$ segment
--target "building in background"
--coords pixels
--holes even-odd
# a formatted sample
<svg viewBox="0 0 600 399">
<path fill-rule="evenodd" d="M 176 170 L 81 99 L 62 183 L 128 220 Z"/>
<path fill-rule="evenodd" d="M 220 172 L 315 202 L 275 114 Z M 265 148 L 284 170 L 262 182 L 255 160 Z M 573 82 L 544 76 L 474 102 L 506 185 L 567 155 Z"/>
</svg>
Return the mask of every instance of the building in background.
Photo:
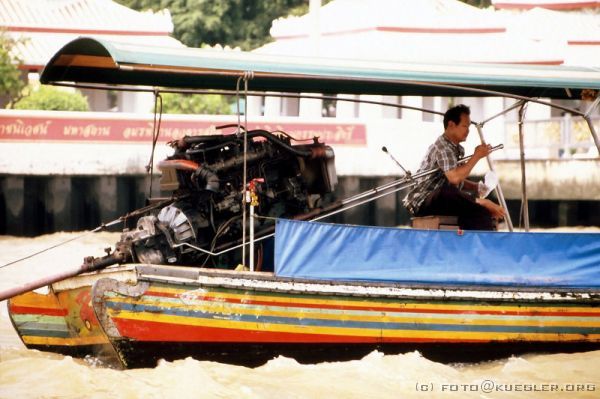
<svg viewBox="0 0 600 399">
<path fill-rule="evenodd" d="M 282 54 L 291 57 L 326 57 L 403 62 L 414 60 L 600 66 L 600 3 L 585 1 L 493 1 L 494 7 L 479 9 L 454 0 L 334 0 L 315 11 L 318 0 L 311 0 L 311 14 L 274 20 L 271 32 L 274 41 L 254 51 L 267 54 Z M 149 181 L 145 168 L 149 158 L 149 144 L 154 131 L 151 94 L 84 90 L 93 113 L 0 110 L 0 217 L 0 234 L 33 235 L 61 230 L 78 230 L 95 227 L 143 204 Z M 319 98 L 323 93 L 313 93 L 317 98 L 304 99 L 264 96 L 248 98 L 248 125 L 271 130 L 284 130 L 302 137 L 317 134 L 335 147 L 341 198 L 385 182 L 402 173 L 380 148 L 385 145 L 407 169 L 415 171 L 426 148 L 442 130 L 440 117 L 408 109 L 346 101 L 357 97 L 325 93 L 333 98 Z M 179 47 L 184 45 L 172 37 L 173 26 L 169 12 L 139 13 L 109 0 L 0 0 L 0 28 L 13 38 L 25 40 L 16 49 L 25 77 L 35 78 L 56 51 L 77 36 L 91 36 L 133 43 L 152 43 L 158 46 Z M 531 202 L 543 204 L 531 211 L 532 218 L 548 224 L 600 224 L 600 160 L 584 124 L 566 114 L 530 103 L 527 111 L 526 134 L 527 157 L 540 160 L 528 169 Z M 505 150 L 494 153 L 506 197 L 515 210 L 520 196 L 516 112 L 485 125 L 486 140 L 493 144 L 504 143 Z M 515 102 L 500 98 L 434 98 L 398 95 L 394 96 L 361 96 L 361 99 L 444 111 L 449 102 L 470 104 L 474 120 L 480 121 Z M 234 116 L 196 115 L 164 115 L 156 160 L 168 154 L 165 135 L 216 134 L 215 126 L 235 122 Z M 375 210 L 351 212 L 345 222 L 387 225 L 406 223 L 407 215 L 398 201 L 399 197 L 380 199 Z M 585 109 L 590 103 L 574 98 L 567 105 Z M 474 132 L 466 145 L 468 153 L 479 141 Z M 595 110 L 596 127 L 600 132 L 600 118 Z M 568 160 L 569 168 L 559 164 Z"/>
<path fill-rule="evenodd" d="M 487 63 L 600 66 L 600 2 L 575 1 L 494 1 L 495 8 L 480 9 L 455 0 L 375 0 L 371 1 L 351 0 L 334 0 L 304 16 L 292 16 L 274 21 L 271 31 L 274 41 L 254 51 L 267 54 L 282 54 L 294 57 L 328 57 L 332 58 L 408 62 L 412 60 L 440 62 L 483 62 Z M 283 114 L 289 116 L 317 117 L 321 115 L 345 118 L 388 118 L 406 120 L 439 121 L 429 114 L 367 104 L 357 106 L 352 103 L 313 100 L 271 99 L 267 97 L 250 106 L 252 112 L 267 115 Z M 527 118 L 537 132 L 542 125 L 548 127 L 548 138 L 543 133 L 529 144 L 535 148 L 531 155 L 538 158 L 551 158 L 573 154 L 595 157 L 597 152 L 592 143 L 574 132 L 568 116 L 559 111 L 531 104 L 528 109 Z M 402 104 L 429 109 L 444 110 L 449 102 L 465 102 L 471 106 L 475 120 L 481 120 L 500 111 L 515 101 L 499 99 L 432 98 L 407 97 L 399 96 L 368 96 L 370 100 Z M 493 141 L 509 141 L 504 156 L 511 159 L 517 156 L 514 139 L 516 112 L 488 126 L 488 133 Z M 567 105 L 584 109 L 590 106 L 590 101 L 575 98 Z M 574 147 L 569 149 L 562 148 L 577 136 L 582 142 L 573 142 Z"/>
<path fill-rule="evenodd" d="M 21 68 L 26 79 L 35 80 L 48 61 L 61 47 L 80 36 L 91 36 L 131 43 L 153 43 L 158 46 L 179 47 L 185 46 L 180 42 L 172 37 L 173 25 L 169 11 L 165 9 L 157 13 L 135 11 L 110 0 L 1 0 L 0 5 L 0 28 L 19 43 L 14 50 L 16 56 L 24 62 Z M 83 93 L 87 98 L 92 111 L 150 112 L 154 100 L 151 94 L 96 91 L 83 89 Z"/>
<path fill-rule="evenodd" d="M 566 11 L 585 11 L 598 12 L 598 8 L 600 8 L 600 1 L 588 0 L 492 0 L 491 2 L 494 8 L 501 10 L 511 10 L 518 11 L 527 10 L 538 7 L 546 9 Z"/>
</svg>

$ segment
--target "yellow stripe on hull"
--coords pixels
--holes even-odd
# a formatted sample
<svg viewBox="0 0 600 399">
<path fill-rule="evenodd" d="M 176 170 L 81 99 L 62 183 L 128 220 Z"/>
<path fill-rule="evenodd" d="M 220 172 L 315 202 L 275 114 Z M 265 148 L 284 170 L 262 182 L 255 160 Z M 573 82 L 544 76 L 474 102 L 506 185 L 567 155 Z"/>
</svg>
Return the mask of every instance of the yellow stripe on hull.
<svg viewBox="0 0 600 399">
<path fill-rule="evenodd" d="M 538 306 L 534 307 L 525 307 L 517 305 L 486 305 L 433 303 L 413 302 L 415 303 L 397 302 L 391 303 L 363 299 L 363 300 L 325 299 L 295 297 L 268 295 L 255 295 L 228 293 L 230 292 L 210 291 L 206 292 L 204 289 L 196 295 L 200 298 L 227 299 L 295 304 L 318 305 L 359 307 L 370 308 L 374 307 L 381 308 L 387 308 L 391 311 L 401 309 L 445 310 L 460 311 L 467 313 L 471 311 L 518 312 L 548 312 L 577 313 L 584 312 L 597 314 L 600 318 L 600 308 L 596 307 L 571 306 L 567 307 Z M 165 293 L 180 296 L 178 297 L 193 296 L 194 290 L 190 290 L 152 286 L 150 292 Z"/>
<path fill-rule="evenodd" d="M 298 311 L 298 308 L 279 308 L 282 310 L 272 310 L 268 307 L 217 302 L 206 302 L 190 305 L 148 300 L 141 300 L 129 298 L 111 298 L 109 302 L 118 303 L 124 303 L 173 309 L 184 309 L 199 312 L 228 315 L 272 316 L 303 319 L 307 318 L 325 320 L 369 322 L 430 324 L 467 325 L 500 325 L 546 327 L 558 326 L 573 327 L 600 327 L 600 317 L 591 317 L 547 316 L 508 316 L 500 315 L 496 316 L 482 315 L 478 318 L 471 308 L 471 313 L 447 315 L 442 314 L 438 317 L 432 317 L 427 314 L 420 316 L 412 315 L 406 316 L 382 315 L 380 311 L 374 311 L 369 314 L 355 315 L 347 313 L 343 310 L 337 310 L 333 313 L 331 309 L 326 309 L 322 312 L 317 309 L 307 309 L 307 311 Z M 522 311 L 529 311 L 527 307 Z"/>
<path fill-rule="evenodd" d="M 119 319 L 134 320 L 192 326 L 242 330 L 286 333 L 315 334 L 355 337 L 394 338 L 468 341 L 512 341 L 516 340 L 525 341 L 577 341 L 600 342 L 600 334 L 591 334 L 539 333 L 521 333 L 454 331 L 416 330 L 394 330 L 336 327 L 307 326 L 258 322 L 248 322 L 233 320 L 217 320 L 151 313 L 141 313 L 125 311 L 117 311 L 109 310 L 111 317 Z"/>
<path fill-rule="evenodd" d="M 103 336 L 77 337 L 70 337 L 66 338 L 56 337 L 27 336 L 22 336 L 22 339 L 25 344 L 36 345 L 61 346 L 75 346 L 86 345 L 107 344 L 109 343 L 107 338 Z"/>
</svg>

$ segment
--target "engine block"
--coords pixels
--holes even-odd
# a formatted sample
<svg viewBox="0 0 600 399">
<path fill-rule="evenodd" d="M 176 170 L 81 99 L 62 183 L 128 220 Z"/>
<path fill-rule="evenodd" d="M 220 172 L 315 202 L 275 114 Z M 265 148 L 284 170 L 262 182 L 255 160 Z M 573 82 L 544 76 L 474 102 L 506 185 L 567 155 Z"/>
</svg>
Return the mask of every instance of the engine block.
<svg viewBox="0 0 600 399">
<path fill-rule="evenodd" d="M 272 230 L 275 218 L 299 218 L 328 203 L 328 194 L 333 192 L 337 181 L 332 148 L 315 139 L 309 144 L 292 144 L 292 138 L 283 132 L 273 133 L 262 130 L 255 130 L 242 134 L 199 136 L 187 136 L 177 141 L 169 143 L 174 149 L 173 155 L 160 162 L 158 166 L 162 173 L 160 184 L 162 193 L 169 192 L 174 200 L 169 204 L 137 219 L 135 229 L 126 230 L 121 237 L 121 248 L 126 242 L 134 261 L 147 263 L 174 264 L 214 267 L 244 263 L 238 250 L 219 257 L 208 256 L 205 251 L 213 252 L 240 244 L 243 230 L 242 217 L 244 202 L 245 183 L 252 182 L 258 204 L 255 208 L 255 230 L 259 236 Z M 246 163 L 246 169 L 244 177 L 244 158 Z"/>
</svg>

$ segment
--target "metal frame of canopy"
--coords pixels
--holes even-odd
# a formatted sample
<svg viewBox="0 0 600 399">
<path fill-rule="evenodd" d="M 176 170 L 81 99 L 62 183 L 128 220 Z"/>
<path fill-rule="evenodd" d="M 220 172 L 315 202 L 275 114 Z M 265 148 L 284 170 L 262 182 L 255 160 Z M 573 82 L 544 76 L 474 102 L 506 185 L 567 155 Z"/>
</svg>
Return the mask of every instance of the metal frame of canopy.
<svg viewBox="0 0 600 399">
<path fill-rule="evenodd" d="M 590 68 L 537 66 L 522 65 L 446 63 L 442 64 L 344 60 L 297 57 L 278 57 L 250 53 L 214 51 L 188 48 L 171 48 L 135 45 L 88 38 L 79 38 L 66 45 L 53 57 L 44 70 L 40 79 L 43 83 L 71 81 L 93 83 L 142 85 L 154 87 L 173 87 L 215 89 L 231 89 L 244 73 L 251 71 L 253 90 L 287 92 L 322 92 L 325 86 L 330 93 L 384 94 L 401 92 L 406 95 L 425 95 L 448 96 L 464 94 L 467 89 L 471 95 L 487 96 L 492 95 L 531 97 L 578 98 L 581 90 L 600 88 L 600 72 Z"/>
<path fill-rule="evenodd" d="M 520 108 L 519 129 L 522 187 L 525 229 L 529 229 L 523 138 L 524 108 L 529 101 L 560 109 L 582 117 L 586 120 L 597 149 L 600 154 L 600 142 L 589 113 L 600 103 L 600 73 L 597 69 L 579 67 L 482 64 L 453 64 L 366 62 L 362 61 L 265 56 L 250 53 L 213 51 L 188 48 L 168 48 L 136 45 L 89 38 L 79 38 L 64 46 L 45 67 L 40 79 L 41 83 L 95 89 L 115 89 L 127 91 L 170 92 L 207 94 L 239 94 L 241 80 L 245 85 L 244 95 L 262 95 L 285 97 L 331 99 L 339 101 L 363 102 L 439 114 L 438 111 L 404 105 L 323 95 L 308 95 L 295 93 L 320 92 L 347 94 L 393 94 L 429 96 L 498 96 L 516 99 L 516 103 L 499 113 L 479 122 L 474 122 L 481 141 L 484 142 L 483 128 L 486 123 L 516 108 Z M 579 99 L 586 90 L 591 90 L 597 97 L 588 110 L 582 111 L 545 101 L 539 98 Z M 499 185 L 496 193 L 502 205 L 507 210 L 503 193 Z M 486 160 L 491 171 L 495 169 L 489 155 Z M 514 229 L 509 215 L 506 220 L 510 231 Z M 252 91 L 248 91 L 248 81 L 252 81 Z"/>
</svg>

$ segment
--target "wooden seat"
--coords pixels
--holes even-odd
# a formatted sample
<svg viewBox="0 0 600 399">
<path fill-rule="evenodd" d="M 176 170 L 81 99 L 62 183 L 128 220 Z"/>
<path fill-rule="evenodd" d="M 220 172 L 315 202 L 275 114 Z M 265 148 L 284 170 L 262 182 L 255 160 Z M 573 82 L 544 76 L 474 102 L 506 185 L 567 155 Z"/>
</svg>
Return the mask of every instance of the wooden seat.
<svg viewBox="0 0 600 399">
<path fill-rule="evenodd" d="M 434 230 L 457 230 L 459 229 L 457 216 L 435 215 L 430 216 L 418 217 L 411 218 L 411 223 L 413 228 L 417 229 Z"/>
</svg>

